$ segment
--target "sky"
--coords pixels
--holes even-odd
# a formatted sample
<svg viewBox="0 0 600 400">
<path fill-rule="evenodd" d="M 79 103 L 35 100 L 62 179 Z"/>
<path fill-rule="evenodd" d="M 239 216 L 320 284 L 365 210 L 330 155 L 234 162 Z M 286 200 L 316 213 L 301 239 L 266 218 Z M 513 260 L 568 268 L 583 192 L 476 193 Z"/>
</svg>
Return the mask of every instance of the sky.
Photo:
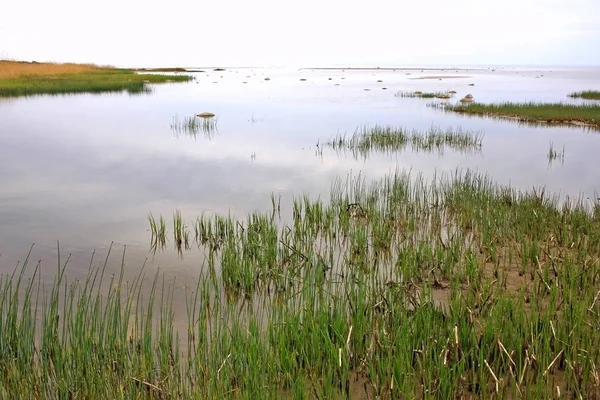
<svg viewBox="0 0 600 400">
<path fill-rule="evenodd" d="M 127 67 L 192 66 L 253 66 L 302 67 L 470 65 L 600 65 L 600 0 L 415 0 L 411 1 L 391 0 L 306 0 L 302 1 L 258 0 L 175 0 L 159 2 L 155 0 L 109 0 L 95 1 L 67 0 L 5 0 L 0 19 L 0 57 L 19 60 L 89 62 Z"/>
</svg>

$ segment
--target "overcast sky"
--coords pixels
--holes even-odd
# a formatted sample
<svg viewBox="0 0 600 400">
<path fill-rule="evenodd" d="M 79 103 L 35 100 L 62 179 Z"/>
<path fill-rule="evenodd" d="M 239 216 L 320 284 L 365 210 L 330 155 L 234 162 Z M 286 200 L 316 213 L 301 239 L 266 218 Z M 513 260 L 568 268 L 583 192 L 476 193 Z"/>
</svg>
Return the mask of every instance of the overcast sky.
<svg viewBox="0 0 600 400">
<path fill-rule="evenodd" d="M 158 2 L 154 0 L 105 0 L 94 2 L 75 0 L 7 0 L 1 5 L 0 30 L 0 57 L 25 60 L 90 62 L 123 66 L 344 66 L 461 65 L 600 65 L 600 0 L 369 0 L 306 0 L 302 1 L 260 0 L 175 0 Z"/>
</svg>

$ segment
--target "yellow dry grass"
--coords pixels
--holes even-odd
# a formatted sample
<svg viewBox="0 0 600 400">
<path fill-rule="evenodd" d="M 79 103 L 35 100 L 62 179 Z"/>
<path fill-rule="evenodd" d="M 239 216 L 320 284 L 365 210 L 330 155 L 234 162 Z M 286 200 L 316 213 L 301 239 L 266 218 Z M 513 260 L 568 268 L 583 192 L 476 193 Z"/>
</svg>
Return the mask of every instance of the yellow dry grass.
<svg viewBox="0 0 600 400">
<path fill-rule="evenodd" d="M 89 72 L 111 67 L 99 66 L 93 64 L 55 63 L 45 63 L 10 61 L 0 60 L 0 79 L 9 79 L 27 75 L 34 76 L 38 76 L 64 74 L 73 74 Z"/>
</svg>

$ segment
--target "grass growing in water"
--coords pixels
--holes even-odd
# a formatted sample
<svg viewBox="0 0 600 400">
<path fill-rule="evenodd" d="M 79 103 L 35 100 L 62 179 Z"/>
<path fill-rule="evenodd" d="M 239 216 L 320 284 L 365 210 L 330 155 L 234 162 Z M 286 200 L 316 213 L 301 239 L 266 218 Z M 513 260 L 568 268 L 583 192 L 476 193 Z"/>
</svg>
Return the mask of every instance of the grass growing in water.
<svg viewBox="0 0 600 400">
<path fill-rule="evenodd" d="M 0 61 L 0 97 L 11 97 L 44 94 L 94 93 L 113 92 L 144 93 L 147 89 L 145 85 L 149 83 L 180 82 L 190 80 L 194 77 L 183 75 L 139 74 L 132 70 L 90 65 L 26 63 L 18 62 Z"/>
<path fill-rule="evenodd" d="M 493 184 L 483 175 L 459 172 L 429 180 L 398 173 L 368 185 L 361 176 L 335 181 L 329 202 L 301 197 L 286 206 L 294 213 L 291 220 L 282 222 L 271 213 L 252 213 L 242 220 L 216 215 L 200 216 L 195 225 L 197 244 L 206 251 L 209 265 L 192 287 L 185 286 L 186 309 L 173 310 L 174 288 L 158 276 L 144 289 L 141 277 L 126 283 L 122 272 L 107 283 L 103 267 L 91 269 L 86 281 L 67 284 L 62 266 L 49 294 L 37 289 L 36 267 L 28 280 L 28 262 L 0 281 L 0 397 L 40 397 L 141 398 L 536 398 L 564 397 L 594 398 L 600 394 L 600 337 L 597 333 L 600 308 L 600 204 L 587 204 L 578 200 L 561 203 L 540 189 L 524 192 Z M 174 328 L 178 312 L 188 321 L 184 333 Z M 273 210 L 287 207 L 272 197 Z"/>
<path fill-rule="evenodd" d="M 350 137 L 340 135 L 328 141 L 326 145 L 336 150 L 350 150 L 355 157 L 367 158 L 371 152 L 400 152 L 407 148 L 413 151 L 434 152 L 432 151 L 443 152 L 444 148 L 449 148 L 459 151 L 480 151 L 482 144 L 483 134 L 479 132 L 464 131 L 460 128 L 456 130 L 449 129 L 445 130 L 433 127 L 428 131 L 424 132 L 388 126 L 376 126 L 370 128 L 365 126 L 358 130 Z"/>
<path fill-rule="evenodd" d="M 565 148 L 563 145 L 562 151 L 557 150 L 554 146 L 553 142 L 550 142 L 549 150 L 547 154 L 548 162 L 551 163 L 556 160 L 560 160 L 564 163 L 565 152 Z"/>
<path fill-rule="evenodd" d="M 412 92 L 404 91 L 400 91 L 395 94 L 395 97 L 408 98 L 437 98 L 448 99 L 452 97 L 453 93 L 447 92 L 448 91 L 442 92 L 425 92 L 425 93 L 418 91 Z"/>
<path fill-rule="evenodd" d="M 217 124 L 218 118 L 214 117 L 208 118 L 202 118 L 197 116 L 189 117 L 185 117 L 180 120 L 178 116 L 174 116 L 171 125 L 171 130 L 177 135 L 184 134 L 196 138 L 198 134 L 202 133 L 206 137 L 210 139 L 214 137 L 217 132 L 218 134 Z"/>
<path fill-rule="evenodd" d="M 569 97 L 576 98 L 580 98 L 594 100 L 600 100 L 600 91 L 590 90 L 585 91 L 576 92 L 569 94 Z"/>
<path fill-rule="evenodd" d="M 464 105 L 446 106 L 445 109 L 461 113 L 486 115 L 493 116 L 516 119 L 520 121 L 529 122 L 561 123 L 570 124 L 584 124 L 596 127 L 600 127 L 600 105 L 592 104 L 541 103 L 520 103 L 506 102 L 504 103 L 494 104 L 472 103 L 468 105 Z"/>
</svg>

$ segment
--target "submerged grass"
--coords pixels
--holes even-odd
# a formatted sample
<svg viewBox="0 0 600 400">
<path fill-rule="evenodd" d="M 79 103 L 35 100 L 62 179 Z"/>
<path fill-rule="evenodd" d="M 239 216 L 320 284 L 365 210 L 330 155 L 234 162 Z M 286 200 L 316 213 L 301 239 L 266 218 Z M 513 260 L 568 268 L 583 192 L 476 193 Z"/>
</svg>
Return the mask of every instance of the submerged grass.
<svg viewBox="0 0 600 400">
<path fill-rule="evenodd" d="M 464 105 L 446 106 L 445 109 L 461 113 L 486 115 L 507 118 L 515 119 L 526 122 L 538 122 L 562 124 L 575 124 L 592 126 L 597 128 L 600 127 L 600 105 L 594 104 L 539 103 L 532 102 L 528 103 L 520 103 L 506 102 L 504 103 L 494 104 L 472 103 L 468 105 Z"/>
<path fill-rule="evenodd" d="M 600 323 L 600 204 L 574 199 L 562 202 L 538 188 L 524 192 L 493 184 L 485 175 L 460 171 L 428 180 L 399 172 L 368 185 L 361 176 L 335 181 L 329 201 L 301 196 L 288 205 L 292 219 L 279 219 L 279 211 L 287 209 L 274 195 L 271 199 L 272 212 L 255 212 L 240 220 L 230 216 L 202 215 L 194 222 L 195 242 L 206 254 L 207 268 L 201 272 L 194 286 L 185 288 L 186 310 L 173 309 L 174 288 L 157 275 L 147 288 L 140 277 L 128 283 L 121 272 L 108 279 L 103 267 L 90 269 L 87 280 L 67 283 L 65 266 L 60 267 L 50 292 L 40 291 L 38 266 L 32 269 L 28 262 L 0 280 L 0 397 L 119 398 L 549 398 L 595 398 L 600 395 Z M 182 215 L 175 213 L 173 231 L 185 231 Z M 174 328 L 177 316 L 187 321 L 185 333 Z"/>
<path fill-rule="evenodd" d="M 65 64 L 37 64 L 0 61 L 0 97 L 10 97 L 46 94 L 50 95 L 80 93 L 126 92 L 131 93 L 145 93 L 147 89 L 146 83 L 182 82 L 190 80 L 194 77 L 183 75 L 139 74 L 131 70 L 89 65 Z"/>
<path fill-rule="evenodd" d="M 600 100 L 600 91 L 592 90 L 585 90 L 587 91 L 574 92 L 570 94 L 569 93 L 569 97 L 576 98 L 588 99 L 593 100 Z"/>
<path fill-rule="evenodd" d="M 479 132 L 465 131 L 461 129 L 454 130 L 450 129 L 444 130 L 434 127 L 426 131 L 409 130 L 401 127 L 381 126 L 377 125 L 373 127 L 363 127 L 359 129 L 351 136 L 339 135 L 329 140 L 326 145 L 338 151 L 345 150 L 351 151 L 355 158 L 361 157 L 366 159 L 372 152 L 382 152 L 386 153 L 399 152 L 408 149 L 417 152 L 442 152 L 446 147 L 457 151 L 470 152 L 480 151 L 482 146 L 483 133 Z"/>
</svg>

